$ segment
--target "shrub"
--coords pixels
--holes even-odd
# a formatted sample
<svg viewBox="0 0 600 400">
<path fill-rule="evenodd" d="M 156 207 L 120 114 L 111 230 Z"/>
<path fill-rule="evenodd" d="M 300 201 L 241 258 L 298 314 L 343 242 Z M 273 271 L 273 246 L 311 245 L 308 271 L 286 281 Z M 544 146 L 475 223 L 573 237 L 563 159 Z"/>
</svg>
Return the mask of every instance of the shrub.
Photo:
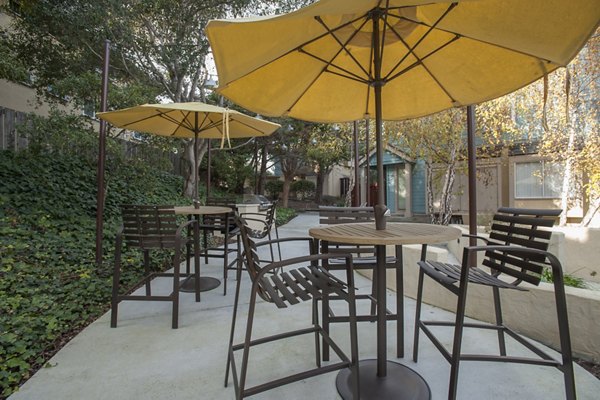
<svg viewBox="0 0 600 400">
<path fill-rule="evenodd" d="M 290 221 L 292 219 L 297 216 L 297 212 L 295 209 L 289 208 L 278 207 L 276 211 L 276 225 L 279 226 L 283 225 Z"/>
<path fill-rule="evenodd" d="M 292 182 L 291 187 L 290 186 L 291 191 L 296 193 L 296 197 L 300 200 L 306 198 L 310 198 L 314 197 L 316 186 L 312 181 L 302 180 Z"/>
<path fill-rule="evenodd" d="M 271 199 L 276 200 L 281 192 L 283 191 L 283 181 L 279 180 L 268 180 L 265 185 L 265 189 L 270 197 Z"/>
<path fill-rule="evenodd" d="M 0 287 L 0 398 L 6 398 L 39 368 L 75 333 L 108 310 L 112 287 L 110 267 L 97 268 L 95 262 L 96 166 L 91 146 L 97 146 L 87 129 L 65 119 L 65 124 L 37 119 L 34 126 L 44 131 L 44 137 L 31 135 L 32 148 L 20 152 L 0 151 Z M 111 152 L 122 148 L 114 139 L 108 138 L 107 147 L 112 149 L 107 158 L 106 186 L 107 190 L 104 224 L 103 248 L 105 260 L 113 260 L 115 236 L 120 217 L 119 205 L 123 203 L 164 204 L 185 204 L 190 202 L 181 196 L 182 178 L 153 167 L 139 159 L 127 159 L 124 155 Z M 142 274 L 140 251 L 125 250 L 122 280 L 126 285 L 135 283 Z M 164 267 L 170 254 L 152 256 L 153 268 L 160 269 Z M 64 130 L 69 142 L 58 141 L 60 130 Z"/>
</svg>

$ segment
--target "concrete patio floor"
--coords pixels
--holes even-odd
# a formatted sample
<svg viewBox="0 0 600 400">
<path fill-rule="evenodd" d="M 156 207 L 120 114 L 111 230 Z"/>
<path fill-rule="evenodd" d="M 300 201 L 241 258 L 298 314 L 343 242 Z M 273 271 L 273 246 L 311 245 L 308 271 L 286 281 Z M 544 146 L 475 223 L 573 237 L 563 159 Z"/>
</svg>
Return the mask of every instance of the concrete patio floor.
<svg viewBox="0 0 600 400">
<path fill-rule="evenodd" d="M 202 294 L 202 301 L 196 304 L 191 293 L 181 293 L 179 329 L 171 329 L 170 303 L 125 302 L 120 305 L 118 329 L 109 328 L 109 314 L 104 315 L 79 334 L 51 359 L 49 366 L 38 371 L 10 400 L 140 399 L 149 400 L 177 399 L 182 400 L 235 399 L 231 378 L 227 389 L 223 385 L 227 347 L 236 280 L 230 275 L 227 296 L 223 296 L 223 286 Z M 564 399 L 563 375 L 555 368 L 499 363 L 465 362 L 461 364 L 458 393 L 459 399 Z M 313 337 L 308 335 L 256 348 L 250 355 L 249 385 L 314 366 Z M 408 297 L 405 302 L 406 358 L 395 359 L 395 323 L 388 322 L 388 359 L 407 365 L 423 376 L 430 386 L 433 400 L 447 398 L 449 365 L 426 337 L 422 336 L 418 364 L 411 359 L 414 322 L 414 301 Z M 307 326 L 310 321 L 310 301 L 284 310 L 277 309 L 271 304 L 262 303 L 257 307 L 255 337 L 281 330 Z M 338 399 L 334 372 L 262 393 L 253 397 L 257 399 Z M 578 399 L 599 399 L 600 381 L 575 364 Z M 359 343 L 361 359 L 375 359 L 375 323 L 359 323 Z M 308 227 L 318 225 L 318 215 L 308 213 L 301 215 L 280 229 L 280 236 L 306 236 Z M 468 352 L 495 348 L 495 334 L 466 331 L 463 345 Z M 247 310 L 249 278 L 244 272 L 237 337 L 241 338 Z M 346 324 L 333 324 L 332 336 L 341 341 L 343 349 L 348 349 L 348 330 Z M 440 319 L 453 319 L 453 314 L 425 305 L 422 315 Z M 222 271 L 218 262 L 212 261 L 208 266 L 202 265 L 202 275 L 220 278 Z M 357 276 L 357 285 L 362 293 L 370 291 L 370 280 Z M 509 340 L 509 353 L 528 354 L 521 347 Z M 285 247 L 284 257 L 302 254 L 299 248 Z M 168 291 L 168 280 L 158 280 L 155 289 Z M 395 292 L 388 292 L 388 307 L 393 309 Z M 451 333 L 448 329 L 445 339 L 447 345 L 451 344 Z M 408 264 L 405 268 L 416 268 Z"/>
</svg>

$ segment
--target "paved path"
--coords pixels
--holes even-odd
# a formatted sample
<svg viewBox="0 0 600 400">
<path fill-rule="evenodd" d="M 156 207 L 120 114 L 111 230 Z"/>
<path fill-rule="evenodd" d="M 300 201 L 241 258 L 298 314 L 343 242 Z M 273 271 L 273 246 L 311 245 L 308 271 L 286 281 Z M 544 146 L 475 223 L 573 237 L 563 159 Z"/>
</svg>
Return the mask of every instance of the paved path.
<svg viewBox="0 0 600 400">
<path fill-rule="evenodd" d="M 180 329 L 170 329 L 170 307 L 168 303 L 126 302 L 120 306 L 119 328 L 110 329 L 108 313 L 101 317 L 78 335 L 49 361 L 50 367 L 39 370 L 10 400 L 176 400 L 202 400 L 235 399 L 231 383 L 226 389 L 223 385 L 226 352 L 232 308 L 235 280 L 229 278 L 229 295 L 223 296 L 221 287 L 210 292 L 203 292 L 201 303 L 194 303 L 192 294 L 183 293 L 180 309 Z M 458 398 L 479 400 L 497 399 L 560 400 L 564 398 L 562 376 L 556 369 L 510 364 L 464 362 L 461 366 Z M 250 383 L 274 377 L 281 371 L 296 371 L 313 363 L 313 336 L 268 346 L 252 353 Z M 396 360 L 418 371 L 429 383 L 434 399 L 446 399 L 449 365 L 427 339 L 422 339 L 418 364 L 408 358 Z M 317 400 L 338 399 L 335 387 L 335 372 L 256 395 L 253 399 L 299 400 L 309 398 Z M 294 326 L 305 326 L 310 319 L 310 302 L 280 311 L 270 304 L 260 304 L 255 322 L 256 335 Z M 599 398 L 600 381 L 577 366 L 576 373 L 579 399 L 590 400 Z M 280 230 L 281 236 L 305 236 L 308 228 L 319 223 L 316 214 L 301 214 Z M 375 358 L 375 324 L 361 323 L 359 327 L 360 358 Z M 495 334 L 473 334 L 469 332 L 465 336 L 468 349 L 491 348 Z M 406 354 L 412 354 L 414 300 L 406 298 Z M 439 319 L 453 319 L 453 314 L 425 305 L 423 314 Z M 220 278 L 222 269 L 215 261 L 202 269 L 203 274 Z M 389 322 L 388 357 L 394 361 L 395 347 L 392 333 L 396 324 Z M 346 341 L 348 327 L 336 323 L 332 329 L 332 335 Z M 363 291 L 370 289 L 370 281 L 358 276 L 356 285 Z M 242 300 L 247 304 L 249 280 L 245 275 L 243 280 Z M 287 246 L 283 256 L 301 255 L 301 249 Z M 156 281 L 156 290 L 168 289 L 168 281 Z M 246 316 L 246 308 L 242 305 L 239 322 Z M 393 292 L 389 292 L 389 306 L 394 307 Z M 452 341 L 449 332 L 445 339 L 446 345 Z M 238 338 L 243 336 L 239 329 Z"/>
</svg>

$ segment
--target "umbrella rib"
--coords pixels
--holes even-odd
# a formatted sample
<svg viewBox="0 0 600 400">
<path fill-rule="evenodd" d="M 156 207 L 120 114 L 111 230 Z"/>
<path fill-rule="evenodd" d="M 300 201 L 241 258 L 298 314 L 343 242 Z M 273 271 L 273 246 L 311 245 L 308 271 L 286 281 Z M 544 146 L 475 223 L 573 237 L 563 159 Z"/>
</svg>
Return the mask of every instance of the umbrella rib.
<svg viewBox="0 0 600 400">
<path fill-rule="evenodd" d="M 391 25 L 390 28 L 397 36 L 402 43 L 408 48 L 410 53 L 417 59 L 417 62 L 411 66 L 406 70 L 401 72 L 401 74 L 411 69 L 420 64 L 430 76 L 436 83 L 444 92 L 453 103 L 455 103 L 455 99 L 446 89 L 437 78 L 424 63 L 422 58 L 420 58 L 402 37 L 396 31 Z M 436 52 L 450 43 L 458 39 L 460 37 L 456 36 L 453 39 L 436 50 Z M 392 78 L 393 79 L 400 75 L 394 75 Z M 425 57 L 429 57 L 432 53 Z"/>
<path fill-rule="evenodd" d="M 239 77 L 227 83 L 230 84 L 243 78 L 244 78 L 258 70 L 265 67 L 270 64 L 294 52 L 302 49 L 303 47 L 323 38 L 330 34 L 328 31 L 322 34 L 299 45 L 275 58 L 257 66 L 254 68 L 248 71 Z M 332 31 L 336 31 L 354 23 L 364 17 L 364 15 L 349 21 L 333 29 Z"/>
<path fill-rule="evenodd" d="M 394 33 L 405 45 L 409 51 L 405 56 L 401 58 L 398 62 L 389 72 L 383 80 L 388 80 L 392 74 L 405 60 L 409 54 L 412 54 L 418 59 L 414 53 L 414 51 L 427 37 L 436 27 L 448 14 L 458 3 L 451 3 L 444 13 L 435 22 L 423 35 L 412 47 L 408 46 L 406 42 L 402 38 L 396 30 L 391 27 L 390 28 Z M 404 18 L 400 16 L 390 15 L 399 19 L 403 19 L 410 22 L 415 22 L 407 18 Z M 388 15 L 388 13 L 385 14 Z"/>
<path fill-rule="evenodd" d="M 362 65 L 347 48 L 346 45 L 351 41 L 367 22 L 369 20 L 365 19 L 365 20 L 360 27 L 358 27 L 348 39 L 346 43 L 342 43 L 335 34 L 325 23 L 319 15 L 314 18 L 319 22 L 341 47 L 346 54 L 351 57 L 355 64 L 364 72 L 367 77 L 371 77 Z M 353 75 L 359 77 L 355 74 L 351 74 Z M 337 68 L 342 69 L 334 65 Z M 344 71 L 350 74 L 350 72 Z M 337 56 L 339 53 L 335 55 Z"/>
<path fill-rule="evenodd" d="M 310 53 L 303 49 L 299 49 L 298 51 L 317 60 L 322 62 L 325 66 L 322 72 L 329 72 L 343 77 L 361 82 L 367 84 L 369 81 L 350 71 L 337 65 L 332 63 L 332 61 L 328 61 L 311 53 Z M 343 72 L 349 75 L 340 74 L 342 73 L 337 73 L 328 69 L 331 66 Z M 333 57 L 335 58 L 342 50 L 341 50 Z"/>
<path fill-rule="evenodd" d="M 386 78 L 386 83 L 393 80 L 414 68 L 419 65 L 423 65 L 423 61 L 430 57 L 439 51 L 443 49 L 452 43 L 460 38 L 459 36 L 455 36 L 455 37 L 451 39 L 447 42 L 431 52 L 421 58 L 417 58 L 417 61 L 390 77 Z"/>
<path fill-rule="evenodd" d="M 549 60 L 533 54 L 520 50 L 512 48 L 507 47 L 499 44 L 490 42 L 485 40 L 466 35 L 453 31 L 446 29 L 441 28 L 437 28 L 439 31 L 447 33 L 488 45 L 492 46 L 516 53 L 537 59 L 547 63 L 551 63 L 563 67 L 567 65 L 556 61 Z M 402 16 L 403 17 L 398 16 L 397 18 L 403 19 L 407 21 L 422 25 L 426 27 L 430 27 L 431 26 L 421 21 L 416 21 L 406 17 Z"/>
<path fill-rule="evenodd" d="M 385 11 L 383 14 L 383 29 L 381 32 L 381 40 L 379 52 L 380 56 L 380 60 L 383 60 L 384 56 L 385 42 L 386 36 L 385 32 L 388 25 L 387 16 L 388 18 L 389 12 L 388 14 L 389 6 L 389 0 L 386 1 Z"/>
</svg>

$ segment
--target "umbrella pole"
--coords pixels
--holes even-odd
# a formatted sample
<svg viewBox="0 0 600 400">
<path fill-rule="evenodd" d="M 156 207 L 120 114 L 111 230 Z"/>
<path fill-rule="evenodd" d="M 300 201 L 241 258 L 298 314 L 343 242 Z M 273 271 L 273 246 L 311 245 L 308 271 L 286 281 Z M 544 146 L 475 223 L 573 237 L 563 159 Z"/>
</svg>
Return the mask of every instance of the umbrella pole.
<svg viewBox="0 0 600 400">
<path fill-rule="evenodd" d="M 365 181 L 366 187 L 366 200 L 368 206 L 372 204 L 370 193 L 370 161 L 369 136 L 369 126 L 370 124 L 369 119 L 365 119 L 365 128 L 366 136 L 365 140 L 366 154 L 366 177 Z"/>
<path fill-rule="evenodd" d="M 473 235 L 477 235 L 477 218 L 476 185 L 476 150 L 474 137 L 475 135 L 475 110 L 473 105 L 467 106 L 467 136 L 468 158 L 468 184 L 469 214 L 469 234 Z M 470 245 L 474 247 L 477 243 L 476 238 L 472 237 L 470 239 Z"/>
<path fill-rule="evenodd" d="M 193 115 L 195 116 L 194 135 L 194 178 L 193 199 L 194 204 L 197 208 L 199 206 L 198 199 L 198 114 L 197 112 Z"/>
<path fill-rule="evenodd" d="M 382 133 L 383 129 L 382 124 L 382 87 L 384 83 L 381 78 L 381 50 L 379 32 L 380 31 L 379 24 L 380 13 L 374 11 L 372 16 L 373 22 L 373 31 L 374 79 L 372 85 L 374 87 L 375 107 L 375 121 L 376 147 L 377 169 L 377 181 L 378 185 L 377 198 L 377 205 L 381 212 L 385 212 L 385 196 L 383 160 L 383 142 Z M 385 225 L 379 227 L 376 229 L 385 229 Z M 379 218 L 384 222 L 385 218 Z M 376 209 L 376 215 L 378 214 Z"/>
<path fill-rule="evenodd" d="M 103 225 L 104 203 L 105 203 L 104 194 L 105 188 L 104 183 L 105 155 L 106 121 L 100 119 L 99 138 L 99 147 L 97 171 L 97 205 L 96 228 L 96 266 L 100 269 L 103 259 Z M 101 111 L 105 112 L 107 108 L 108 80 L 109 63 L 110 55 L 110 41 L 106 39 L 105 44 L 104 60 L 102 78 Z"/>
</svg>

